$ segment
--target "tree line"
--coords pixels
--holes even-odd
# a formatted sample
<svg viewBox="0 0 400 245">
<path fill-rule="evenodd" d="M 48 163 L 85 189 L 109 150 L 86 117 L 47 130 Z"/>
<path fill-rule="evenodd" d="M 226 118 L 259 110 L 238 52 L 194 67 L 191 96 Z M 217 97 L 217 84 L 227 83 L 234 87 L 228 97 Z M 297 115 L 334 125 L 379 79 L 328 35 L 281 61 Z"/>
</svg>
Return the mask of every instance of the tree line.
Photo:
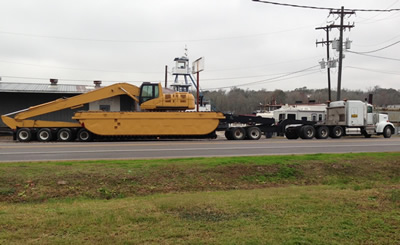
<svg viewBox="0 0 400 245">
<path fill-rule="evenodd" d="M 249 114 L 261 109 L 265 108 L 265 105 L 282 104 L 291 104 L 324 103 L 328 101 L 328 89 L 308 89 L 307 86 L 290 91 L 277 90 L 273 91 L 259 90 L 260 91 L 249 90 L 245 90 L 238 88 L 234 88 L 228 91 L 221 90 L 215 91 L 203 91 L 203 101 L 209 101 L 211 104 L 214 110 L 226 113 L 243 114 Z M 389 105 L 400 105 L 400 90 L 381 88 L 378 85 L 365 91 L 357 90 L 351 90 L 343 89 L 341 94 L 342 99 L 357 100 L 361 100 L 363 101 L 369 97 L 369 93 L 373 95 L 373 105 L 381 107 L 385 107 Z M 331 92 L 331 97 L 333 101 L 337 98 L 336 90 Z"/>
</svg>

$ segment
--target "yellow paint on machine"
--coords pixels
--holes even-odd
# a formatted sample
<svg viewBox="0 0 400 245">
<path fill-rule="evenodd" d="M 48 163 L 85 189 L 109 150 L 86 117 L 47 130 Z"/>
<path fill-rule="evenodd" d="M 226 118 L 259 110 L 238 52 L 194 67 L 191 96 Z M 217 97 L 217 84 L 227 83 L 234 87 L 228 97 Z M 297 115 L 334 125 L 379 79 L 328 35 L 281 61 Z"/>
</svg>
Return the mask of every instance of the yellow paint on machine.
<svg viewBox="0 0 400 245">
<path fill-rule="evenodd" d="M 12 118 L 5 116 L 1 116 L 2 119 L 5 124 L 12 129 L 15 130 L 18 128 L 25 128 L 23 127 L 30 128 L 78 128 L 82 126 L 79 123 L 69 122 L 50 121 L 38 120 L 16 120 Z"/>
<path fill-rule="evenodd" d="M 216 112 L 95 112 L 77 112 L 73 118 L 79 121 L 87 129 L 93 133 L 106 136 L 123 135 L 135 136 L 168 135 L 206 135 L 213 132 L 217 128 L 220 119 L 224 119 L 225 118 L 222 113 Z"/>
</svg>

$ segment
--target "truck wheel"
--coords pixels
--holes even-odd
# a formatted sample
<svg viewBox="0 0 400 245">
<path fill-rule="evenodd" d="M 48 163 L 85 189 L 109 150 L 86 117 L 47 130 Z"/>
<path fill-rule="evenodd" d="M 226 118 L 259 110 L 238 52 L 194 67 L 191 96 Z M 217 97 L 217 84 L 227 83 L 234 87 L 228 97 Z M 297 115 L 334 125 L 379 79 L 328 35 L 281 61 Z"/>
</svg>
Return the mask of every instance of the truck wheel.
<svg viewBox="0 0 400 245">
<path fill-rule="evenodd" d="M 87 130 L 83 128 L 79 130 L 77 137 L 79 141 L 84 142 L 88 142 L 92 141 L 93 137 L 93 134 Z"/>
<path fill-rule="evenodd" d="M 265 135 L 266 138 L 269 139 L 267 138 L 272 138 L 273 134 L 273 132 L 266 132 Z"/>
<path fill-rule="evenodd" d="M 243 140 L 245 138 L 246 134 L 245 130 L 243 128 L 239 127 L 236 127 L 231 130 L 231 135 L 233 140 Z"/>
<path fill-rule="evenodd" d="M 365 138 L 371 138 L 372 135 L 367 133 L 368 132 L 364 131 L 361 133 L 363 134 Z"/>
<path fill-rule="evenodd" d="M 314 138 L 316 132 L 314 127 L 309 125 L 304 125 L 306 126 L 302 126 L 300 130 L 300 137 L 303 139 L 310 139 Z"/>
<path fill-rule="evenodd" d="M 260 129 L 257 127 L 249 127 L 251 128 L 247 128 L 247 138 L 251 140 L 258 140 L 260 139 L 262 134 Z"/>
<path fill-rule="evenodd" d="M 340 138 L 342 137 L 344 132 L 342 127 L 340 126 L 337 126 L 333 127 L 333 128 L 330 134 L 331 138 Z"/>
<path fill-rule="evenodd" d="M 327 139 L 329 135 L 329 131 L 328 127 L 324 126 L 321 126 L 317 128 L 316 133 L 316 138 L 319 139 Z"/>
<path fill-rule="evenodd" d="M 73 137 L 71 129 L 67 128 L 63 128 L 58 131 L 57 136 L 58 141 L 65 142 L 71 141 Z"/>
<path fill-rule="evenodd" d="M 285 130 L 285 135 L 287 139 L 298 139 L 299 137 L 298 131 L 297 128 L 293 127 L 290 127 Z"/>
<path fill-rule="evenodd" d="M 52 137 L 52 134 L 50 129 L 48 128 L 41 128 L 37 133 L 37 140 L 42 142 L 46 142 L 51 141 Z"/>
<path fill-rule="evenodd" d="M 392 134 L 392 130 L 390 126 L 386 126 L 383 131 L 383 134 L 384 138 L 390 138 Z"/>
<path fill-rule="evenodd" d="M 232 135 L 232 133 L 230 129 L 227 129 L 225 132 L 225 136 L 227 140 L 233 140 Z"/>
<path fill-rule="evenodd" d="M 29 142 L 32 138 L 32 134 L 30 129 L 26 128 L 22 128 L 17 131 L 17 135 L 16 136 L 18 141 L 23 142 Z"/>
</svg>

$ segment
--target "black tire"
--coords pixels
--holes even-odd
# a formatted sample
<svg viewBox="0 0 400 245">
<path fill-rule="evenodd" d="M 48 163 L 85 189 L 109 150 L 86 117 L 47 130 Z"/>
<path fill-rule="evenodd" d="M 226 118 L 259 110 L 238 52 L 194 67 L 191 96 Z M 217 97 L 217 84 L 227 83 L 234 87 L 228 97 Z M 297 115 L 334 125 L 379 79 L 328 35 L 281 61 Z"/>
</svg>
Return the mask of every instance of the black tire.
<svg viewBox="0 0 400 245">
<path fill-rule="evenodd" d="M 390 138 L 392 135 L 392 128 L 390 126 L 386 126 L 383 131 L 383 134 L 384 138 Z"/>
<path fill-rule="evenodd" d="M 325 126 L 321 126 L 317 128 L 316 133 L 316 138 L 319 139 L 327 139 L 329 135 L 329 128 Z"/>
<path fill-rule="evenodd" d="M 89 142 L 93 140 L 93 134 L 84 128 L 83 128 L 79 130 L 78 133 L 77 137 L 79 141 L 84 142 Z"/>
<path fill-rule="evenodd" d="M 371 138 L 372 135 L 367 133 L 368 132 L 364 131 L 361 133 L 363 134 L 365 138 Z"/>
<path fill-rule="evenodd" d="M 241 140 L 245 139 L 246 135 L 246 133 L 244 129 L 240 127 L 236 127 L 232 129 L 231 130 L 231 136 L 233 140 Z"/>
<path fill-rule="evenodd" d="M 313 139 L 315 136 L 316 132 L 314 127 L 310 125 L 305 125 L 301 127 L 300 132 L 300 137 L 303 139 Z"/>
<path fill-rule="evenodd" d="M 251 127 L 246 129 L 247 139 L 252 140 L 258 140 L 260 139 L 262 134 L 261 130 L 257 127 Z"/>
<path fill-rule="evenodd" d="M 67 128 L 60 128 L 62 129 L 58 130 L 57 135 L 57 140 L 61 142 L 68 142 L 72 140 L 73 138 L 73 134 L 71 129 Z"/>
<path fill-rule="evenodd" d="M 285 130 L 285 135 L 287 139 L 297 139 L 299 138 L 298 129 L 294 127 L 290 127 Z"/>
<path fill-rule="evenodd" d="M 225 132 L 225 136 L 227 140 L 233 140 L 232 135 L 232 133 L 230 129 L 227 129 Z"/>
<path fill-rule="evenodd" d="M 333 138 L 340 138 L 344 135 L 344 131 L 342 127 L 340 126 L 334 126 L 331 131 L 330 133 L 330 137 Z"/>
<path fill-rule="evenodd" d="M 48 128 L 43 128 L 39 129 L 36 135 L 38 141 L 44 142 L 48 142 L 52 140 L 52 133 L 50 129 Z"/>
<path fill-rule="evenodd" d="M 16 136 L 17 140 L 21 142 L 27 142 L 31 141 L 32 137 L 32 133 L 30 129 L 26 128 L 22 128 L 18 130 Z"/>
<path fill-rule="evenodd" d="M 267 138 L 272 138 L 273 134 L 273 132 L 266 132 L 265 135 L 266 138 L 269 139 Z"/>
</svg>

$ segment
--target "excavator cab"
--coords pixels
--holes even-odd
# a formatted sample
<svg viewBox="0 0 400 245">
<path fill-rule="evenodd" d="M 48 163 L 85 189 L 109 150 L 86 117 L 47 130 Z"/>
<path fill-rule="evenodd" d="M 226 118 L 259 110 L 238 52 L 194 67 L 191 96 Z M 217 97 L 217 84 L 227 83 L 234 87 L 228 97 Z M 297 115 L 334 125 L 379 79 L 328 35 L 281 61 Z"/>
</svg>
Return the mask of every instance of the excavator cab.
<svg viewBox="0 0 400 245">
<path fill-rule="evenodd" d="M 143 83 L 140 88 L 139 97 L 139 104 L 141 109 L 150 111 L 154 110 L 159 111 L 182 111 L 190 109 L 194 109 L 194 99 L 193 95 L 187 92 L 177 92 L 166 94 L 164 94 L 160 83 L 156 84 L 148 83 Z"/>
<path fill-rule="evenodd" d="M 152 99 L 158 98 L 160 94 L 159 88 L 159 84 L 143 83 L 140 88 L 139 103 L 140 105 L 145 102 Z"/>
</svg>

